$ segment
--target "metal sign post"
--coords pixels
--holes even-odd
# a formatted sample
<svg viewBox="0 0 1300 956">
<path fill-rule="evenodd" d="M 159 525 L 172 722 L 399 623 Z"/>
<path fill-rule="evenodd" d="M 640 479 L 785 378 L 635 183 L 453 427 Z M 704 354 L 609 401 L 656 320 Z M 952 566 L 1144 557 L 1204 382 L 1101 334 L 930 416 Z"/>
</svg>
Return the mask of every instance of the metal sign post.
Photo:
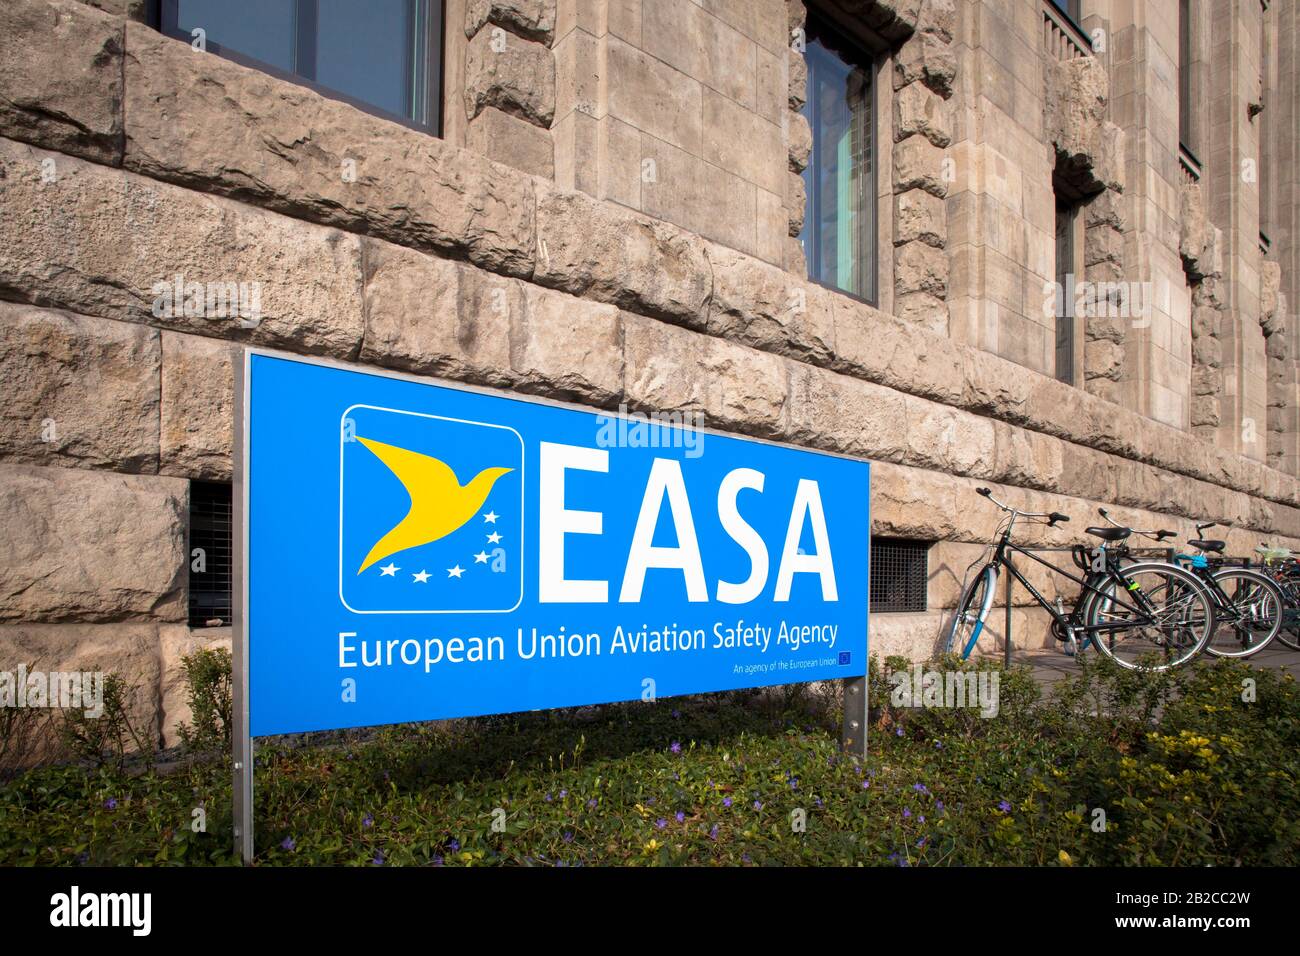
<svg viewBox="0 0 1300 956">
<path fill-rule="evenodd" d="M 248 489 L 245 480 L 248 432 L 248 379 L 242 355 L 235 363 L 235 384 L 233 460 L 233 526 L 235 537 L 233 552 L 233 616 L 232 693 L 233 715 L 232 740 L 232 779 L 235 851 L 245 863 L 251 862 L 253 855 L 253 748 L 250 734 L 248 673 L 247 604 Z"/>
</svg>

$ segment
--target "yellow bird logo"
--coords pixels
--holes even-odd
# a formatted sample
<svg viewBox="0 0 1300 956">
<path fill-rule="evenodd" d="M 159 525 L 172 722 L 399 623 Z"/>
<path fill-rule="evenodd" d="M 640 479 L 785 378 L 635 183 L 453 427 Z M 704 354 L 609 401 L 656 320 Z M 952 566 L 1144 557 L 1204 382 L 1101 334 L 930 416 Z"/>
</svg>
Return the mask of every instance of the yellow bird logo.
<svg viewBox="0 0 1300 956">
<path fill-rule="evenodd" d="M 411 504 L 406 516 L 373 546 L 358 570 L 358 575 L 375 563 L 397 552 L 436 541 L 457 530 L 469 521 L 485 501 L 494 484 L 513 468 L 487 467 L 462 486 L 451 468 L 439 459 L 358 436 L 358 440 L 390 470 L 407 491 Z"/>
</svg>

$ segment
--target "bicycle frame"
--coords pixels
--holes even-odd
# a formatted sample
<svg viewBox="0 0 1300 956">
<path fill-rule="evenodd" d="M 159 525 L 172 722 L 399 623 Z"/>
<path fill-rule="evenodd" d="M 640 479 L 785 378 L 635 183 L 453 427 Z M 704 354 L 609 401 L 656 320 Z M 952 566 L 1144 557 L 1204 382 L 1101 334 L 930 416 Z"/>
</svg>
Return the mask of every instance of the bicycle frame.
<svg viewBox="0 0 1300 956">
<path fill-rule="evenodd" d="M 1048 611 L 1056 625 L 1067 632 L 1076 631 L 1085 633 L 1085 643 L 1094 633 L 1132 628 L 1132 621 L 1104 622 L 1086 626 L 1081 617 L 1086 603 L 1085 593 L 1101 596 L 1127 610 L 1141 615 L 1145 623 L 1153 623 L 1150 604 L 1140 591 L 1134 591 L 1132 583 L 1123 576 L 1122 567 L 1103 542 L 1097 549 L 1103 558 L 1105 570 L 1094 569 L 1086 577 L 1078 577 L 1009 540 L 1016 520 L 1014 514 L 1000 537 L 991 557 L 981 570 L 981 574 L 991 567 L 995 572 L 995 582 L 1003 565 L 1039 605 Z M 1081 590 L 1069 615 L 1063 614 L 1039 592 L 1010 558 L 1011 552 L 1023 555 L 1080 585 Z M 1119 594 L 1105 594 L 1098 585 L 1111 582 L 1122 585 L 1124 593 L 1135 594 L 1137 603 L 1131 605 Z M 968 658 L 983 628 L 981 619 L 961 653 L 963 659 Z"/>
</svg>

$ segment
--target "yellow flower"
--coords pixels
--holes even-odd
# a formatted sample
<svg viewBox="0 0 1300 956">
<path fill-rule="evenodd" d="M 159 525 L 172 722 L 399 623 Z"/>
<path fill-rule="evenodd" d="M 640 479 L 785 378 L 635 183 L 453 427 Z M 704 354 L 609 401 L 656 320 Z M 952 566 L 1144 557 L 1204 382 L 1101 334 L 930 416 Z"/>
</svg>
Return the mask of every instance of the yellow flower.
<svg viewBox="0 0 1300 956">
<path fill-rule="evenodd" d="M 1064 866 L 1073 866 L 1073 861 L 1069 854 L 1062 848 L 1058 853 L 1058 861 Z"/>
<path fill-rule="evenodd" d="M 653 838 L 643 846 L 643 851 L 648 854 L 652 854 L 658 850 L 661 846 L 656 839 Z"/>
</svg>

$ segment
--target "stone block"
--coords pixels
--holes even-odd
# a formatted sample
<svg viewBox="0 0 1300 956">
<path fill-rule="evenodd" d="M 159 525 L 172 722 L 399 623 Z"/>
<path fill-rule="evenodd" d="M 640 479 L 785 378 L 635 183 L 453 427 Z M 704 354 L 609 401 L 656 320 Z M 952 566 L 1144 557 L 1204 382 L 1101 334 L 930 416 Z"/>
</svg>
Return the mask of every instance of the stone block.
<svg viewBox="0 0 1300 956">
<path fill-rule="evenodd" d="M 232 476 L 234 420 L 235 368 L 243 358 L 239 347 L 223 340 L 166 331 L 162 333 L 160 473 L 204 480 L 230 481 Z"/>
<path fill-rule="evenodd" d="M 74 465 L 130 472 L 154 472 L 158 469 L 160 348 L 157 331 L 142 326 L 0 302 L 0 391 L 5 397 L 0 413 L 0 456 L 13 460 L 52 465 Z"/>
<path fill-rule="evenodd" d="M 465 8 L 465 19 L 464 30 L 466 37 L 474 38 L 485 24 L 493 24 L 504 28 L 514 34 L 549 45 L 554 37 L 556 25 L 557 0 L 467 0 Z"/>
<path fill-rule="evenodd" d="M 555 176 L 554 147 L 551 131 L 533 125 L 527 121 L 492 107 L 487 107 L 469 123 L 466 136 L 467 147 L 495 161 L 530 175 L 552 180 Z"/>
<path fill-rule="evenodd" d="M 922 242 L 910 242 L 896 249 L 894 265 L 895 293 L 900 296 L 914 292 L 925 292 L 940 298 L 946 298 L 949 268 L 946 253 Z"/>
<path fill-rule="evenodd" d="M 486 108 L 493 107 L 520 117 L 537 126 L 549 128 L 556 111 L 556 59 L 547 45 L 502 32 L 483 30 L 468 43 L 465 54 L 465 85 L 464 96 L 467 119 L 474 119 Z"/>
<path fill-rule="evenodd" d="M 624 313 L 625 399 L 631 407 L 644 410 L 681 411 L 703 414 L 709 426 L 770 438 L 783 435 L 788 391 L 788 364 L 776 356 L 665 323 Z"/>
<path fill-rule="evenodd" d="M 76 0 L 6 0 L 0 11 L 0 121 L 0 135 L 103 163 L 120 164 L 123 150 L 123 76 L 124 22 Z"/>
<path fill-rule="evenodd" d="M 311 353 L 351 357 L 362 337 L 360 244 L 354 236 L 83 161 L 62 158 L 55 182 L 43 182 L 40 171 L 46 152 L 0 139 L 0 248 L 0 288 L 13 297 L 78 312 Z"/>
<path fill-rule="evenodd" d="M 77 469 L 0 465 L 0 527 L 5 527 L 7 546 L 0 554 L 0 621 L 25 622 L 101 621 L 135 619 L 182 620 L 185 616 L 185 536 L 188 484 L 173 478 L 135 476 Z"/>
<path fill-rule="evenodd" d="M 936 34 L 923 32 L 913 35 L 901 48 L 896 57 L 893 83 L 896 90 L 913 83 L 920 83 L 936 94 L 946 99 L 952 95 L 957 69 L 956 56 L 949 43 Z"/>
<path fill-rule="evenodd" d="M 893 192 L 898 193 L 913 189 L 922 189 L 940 198 L 947 197 L 948 181 L 945 177 L 945 152 L 922 136 L 911 136 L 893 145 Z"/>
<path fill-rule="evenodd" d="M 940 249 L 945 246 L 947 239 L 947 215 L 945 201 L 921 189 L 915 189 L 894 195 L 894 245 L 901 245 L 915 240 Z"/>
<path fill-rule="evenodd" d="M 152 623 L 117 622 L 102 624 L 69 623 L 53 624 L 0 624 L 0 670 L 13 672 L 22 664 L 30 676 L 32 671 L 112 675 L 122 678 L 127 687 L 126 716 L 142 745 L 151 750 L 157 746 L 160 732 L 157 702 L 160 672 L 158 627 Z M 44 759 L 68 758 L 61 742 L 52 733 L 36 755 Z M 130 753 L 138 748 L 129 740 L 126 749 Z"/>
<path fill-rule="evenodd" d="M 540 182 L 537 187 L 538 251 L 534 282 L 574 294 L 589 297 L 648 315 L 702 327 L 705 320 L 705 305 L 711 292 L 712 276 L 701 238 L 671 225 L 604 204 L 580 193 L 560 191 Z"/>
<path fill-rule="evenodd" d="M 788 152 L 789 168 L 795 174 L 801 173 L 807 168 L 810 158 L 812 147 L 812 137 L 811 130 L 806 117 L 799 113 L 791 113 L 789 121 L 788 131 L 789 145 Z"/>
<path fill-rule="evenodd" d="M 713 291 L 708 320 L 708 330 L 710 334 L 797 359 L 825 363 L 834 351 L 834 322 L 829 292 L 815 285 L 798 280 L 782 269 L 742 254 L 714 247 L 708 250 L 713 276 Z"/>
<path fill-rule="evenodd" d="M 511 368 L 516 374 L 516 389 L 556 397 L 574 399 L 591 405 L 608 406 L 616 405 L 623 392 L 623 347 L 619 311 L 613 306 L 572 297 L 523 282 L 523 307 L 514 318 L 511 337 Z"/>
<path fill-rule="evenodd" d="M 952 142 L 950 119 L 943 99 L 921 84 L 912 84 L 899 89 L 894 95 L 894 137 L 896 142 L 915 135 L 923 136 L 936 147 L 945 148 Z"/>
</svg>

